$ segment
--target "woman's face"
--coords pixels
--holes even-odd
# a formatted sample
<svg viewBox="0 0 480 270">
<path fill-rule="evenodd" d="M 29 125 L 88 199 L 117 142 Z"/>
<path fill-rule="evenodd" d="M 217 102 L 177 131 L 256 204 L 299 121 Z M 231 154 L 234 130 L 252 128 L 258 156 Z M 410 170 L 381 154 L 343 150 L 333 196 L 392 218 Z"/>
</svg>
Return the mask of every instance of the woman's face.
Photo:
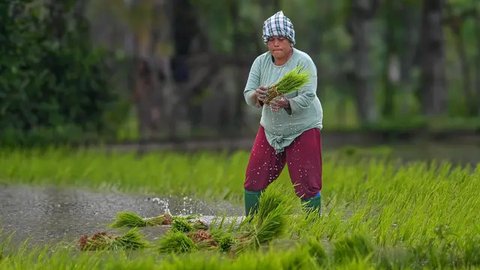
<svg viewBox="0 0 480 270">
<path fill-rule="evenodd" d="M 273 56 L 275 60 L 275 64 L 283 64 L 288 60 L 290 56 L 292 51 L 292 47 L 290 42 L 287 38 L 283 37 L 270 37 L 267 41 L 267 45 L 268 49 Z"/>
</svg>

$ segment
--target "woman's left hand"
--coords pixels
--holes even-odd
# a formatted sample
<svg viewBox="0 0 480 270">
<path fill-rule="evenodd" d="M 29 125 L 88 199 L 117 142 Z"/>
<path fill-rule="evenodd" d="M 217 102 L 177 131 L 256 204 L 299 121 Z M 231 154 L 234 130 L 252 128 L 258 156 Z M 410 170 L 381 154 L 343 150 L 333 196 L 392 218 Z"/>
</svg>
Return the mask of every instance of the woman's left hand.
<svg viewBox="0 0 480 270">
<path fill-rule="evenodd" d="M 283 96 L 280 96 L 270 101 L 269 106 L 271 107 L 272 111 L 276 112 L 284 108 L 286 109 L 290 108 L 290 104 L 288 100 L 288 99 Z"/>
</svg>

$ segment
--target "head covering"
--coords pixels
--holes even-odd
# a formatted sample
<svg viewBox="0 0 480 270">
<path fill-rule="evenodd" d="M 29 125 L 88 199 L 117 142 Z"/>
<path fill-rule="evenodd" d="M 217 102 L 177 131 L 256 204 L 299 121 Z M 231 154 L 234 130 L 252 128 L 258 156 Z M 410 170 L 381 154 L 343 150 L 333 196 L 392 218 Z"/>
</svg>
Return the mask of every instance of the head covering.
<svg viewBox="0 0 480 270">
<path fill-rule="evenodd" d="M 273 36 L 279 36 L 286 37 L 294 46 L 295 42 L 295 33 L 293 25 L 290 19 L 283 14 L 283 11 L 280 11 L 275 14 L 266 20 L 263 25 L 263 40 L 266 44 L 269 38 Z"/>
</svg>

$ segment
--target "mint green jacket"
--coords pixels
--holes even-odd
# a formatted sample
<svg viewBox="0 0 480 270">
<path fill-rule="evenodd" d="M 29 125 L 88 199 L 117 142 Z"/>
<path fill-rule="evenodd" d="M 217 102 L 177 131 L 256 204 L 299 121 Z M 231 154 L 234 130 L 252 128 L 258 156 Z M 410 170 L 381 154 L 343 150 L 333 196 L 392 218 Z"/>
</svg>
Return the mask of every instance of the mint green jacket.
<svg viewBox="0 0 480 270">
<path fill-rule="evenodd" d="M 290 145 L 294 139 L 307 130 L 314 128 L 322 129 L 323 110 L 319 99 L 316 94 L 317 88 L 317 70 L 315 65 L 310 56 L 300 50 L 293 48 L 293 53 L 290 59 L 282 66 L 277 66 L 273 63 L 273 59 L 270 52 L 263 53 L 255 59 L 251 67 L 244 92 L 244 96 L 248 105 L 255 106 L 252 96 L 257 88 L 261 86 L 267 87 L 273 85 L 289 71 L 299 66 L 305 70 L 310 74 L 308 83 L 297 91 L 284 95 L 290 100 L 291 114 L 284 110 L 280 110 L 276 112 L 272 111 L 268 105 L 263 105 L 260 123 L 265 129 L 267 139 L 270 145 L 278 152 L 282 152 L 284 148 Z"/>
</svg>

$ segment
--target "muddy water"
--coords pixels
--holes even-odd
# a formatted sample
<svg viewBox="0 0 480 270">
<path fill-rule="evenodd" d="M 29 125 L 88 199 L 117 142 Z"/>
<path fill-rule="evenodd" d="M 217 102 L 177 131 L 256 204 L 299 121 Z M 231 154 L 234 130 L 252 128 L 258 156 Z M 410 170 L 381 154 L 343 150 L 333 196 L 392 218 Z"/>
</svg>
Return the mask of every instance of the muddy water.
<svg viewBox="0 0 480 270">
<path fill-rule="evenodd" d="M 28 239 L 32 245 L 41 245 L 55 243 L 62 241 L 73 244 L 81 235 L 86 234 L 90 235 L 99 231 L 119 232 L 107 227 L 114 220 L 117 212 L 122 211 L 133 211 L 144 217 L 158 216 L 168 210 L 172 215 L 184 215 L 195 214 L 211 216 L 220 215 L 241 215 L 244 209 L 239 206 L 233 206 L 224 202 L 209 205 L 204 202 L 190 198 L 167 197 L 161 198 L 157 197 L 116 193 L 105 193 L 86 190 L 51 187 L 39 187 L 0 185 L 0 227 L 3 231 L 1 238 L 13 233 L 12 244 L 18 244 Z M 143 231 L 150 240 L 157 238 L 166 228 L 146 228 Z"/>
</svg>

